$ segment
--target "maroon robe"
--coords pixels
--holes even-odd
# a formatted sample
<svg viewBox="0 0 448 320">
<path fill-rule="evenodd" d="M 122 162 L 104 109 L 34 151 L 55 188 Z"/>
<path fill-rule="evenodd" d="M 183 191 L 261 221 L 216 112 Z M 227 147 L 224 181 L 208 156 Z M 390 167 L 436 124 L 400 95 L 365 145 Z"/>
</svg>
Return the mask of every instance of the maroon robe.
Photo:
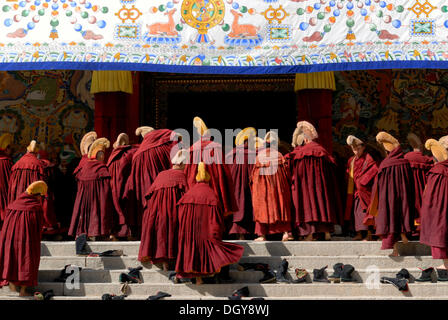
<svg viewBox="0 0 448 320">
<path fill-rule="evenodd" d="M 30 195 L 24 192 L 16 200 L 9 204 L 8 210 L 0 234 L 0 287 L 11 282 L 19 286 L 23 286 L 32 287 L 37 285 L 38 281 L 38 272 L 40 260 L 42 224 L 43 222 L 43 213 L 42 202 L 35 196 Z"/>
<path fill-rule="evenodd" d="M 195 184 L 179 201 L 179 242 L 177 260 L 175 269 L 177 278 L 188 278 L 202 276 L 211 276 L 219 272 L 222 267 L 238 262 L 243 254 L 244 248 L 239 245 L 222 241 L 222 235 L 224 228 L 224 223 L 223 214 L 218 200 L 212 188 L 205 182 Z"/>
<path fill-rule="evenodd" d="M 111 234 L 113 226 L 113 205 L 110 182 L 110 175 L 105 164 L 100 161 L 94 159 L 86 161 L 78 173 L 76 177 L 78 184 L 78 189 L 72 216 L 71 224 L 69 230 L 69 235 L 76 237 L 84 233 L 91 237 L 98 236 L 106 236 Z"/>
<path fill-rule="evenodd" d="M 414 180 L 413 186 L 414 188 L 414 194 L 416 213 L 415 220 L 416 218 L 416 224 L 420 224 L 420 211 L 422 199 L 423 192 L 426 184 L 427 174 L 432 167 L 434 163 L 432 158 L 424 155 L 419 151 L 413 151 L 405 154 L 404 158 L 408 160 L 410 163 Z"/>
<path fill-rule="evenodd" d="M 146 203 L 145 196 L 151 185 L 159 173 L 163 171 L 171 168 L 171 154 L 172 148 L 178 143 L 170 139 L 175 132 L 168 129 L 157 129 L 146 134 L 142 142 L 133 156 L 131 172 L 125 188 L 125 199 L 136 207 L 133 214 L 129 215 L 129 224 L 136 227 L 136 236 L 141 232 L 142 219 L 144 210 Z"/>
<path fill-rule="evenodd" d="M 196 176 L 199 162 L 204 162 L 206 170 L 210 175 L 211 178 L 209 184 L 214 191 L 222 208 L 222 211 L 225 216 L 237 211 L 238 207 L 235 197 L 232 178 L 229 167 L 225 162 L 225 159 L 223 154 L 221 145 L 212 141 L 209 138 L 203 137 L 190 147 L 190 160 L 185 169 L 188 184 L 190 188 L 196 183 Z"/>
<path fill-rule="evenodd" d="M 131 228 L 128 217 L 133 215 L 131 211 L 136 209 L 131 207 L 131 205 L 124 197 L 125 187 L 132 168 L 132 158 L 138 147 L 134 145 L 128 145 L 124 146 L 119 146 L 113 150 L 108 160 L 107 167 L 111 176 L 111 189 L 113 202 L 116 214 L 114 216 L 114 224 L 116 227 L 116 236 L 121 237 L 127 237 L 132 235 Z"/>
<path fill-rule="evenodd" d="M 237 202 L 238 210 L 234 212 L 233 217 L 232 226 L 229 233 L 232 234 L 249 234 L 253 233 L 254 229 L 252 198 L 250 187 L 250 179 L 256 160 L 256 150 L 252 149 L 249 149 L 247 140 L 241 145 L 236 147 L 226 155 L 226 164 L 228 164 L 233 181 L 235 198 Z"/>
<path fill-rule="evenodd" d="M 383 160 L 378 170 L 378 174 L 375 180 L 372 190 L 372 199 L 369 208 L 369 213 L 375 217 L 376 229 L 376 234 L 383 237 L 383 244 L 381 249 L 392 249 L 394 244 L 402 233 L 407 233 L 412 231 L 414 220 L 414 202 L 413 177 L 409 161 L 405 159 L 401 147 L 397 147 Z"/>
<path fill-rule="evenodd" d="M 355 231 L 368 230 L 368 226 L 363 223 L 363 222 L 366 217 L 367 210 L 371 201 L 371 197 L 374 180 L 378 172 L 378 167 L 375 161 L 367 152 L 364 152 L 358 159 L 354 156 L 349 159 L 347 166 L 347 175 L 350 175 L 351 167 L 353 161 L 353 187 L 352 194 L 348 193 L 347 196 L 347 202 L 346 207 L 345 220 L 354 222 Z"/>
<path fill-rule="evenodd" d="M 8 198 L 8 190 L 11 172 L 13 164 L 11 158 L 5 155 L 0 152 L 0 227 L 5 217 L 8 204 L 9 203 Z"/>
<path fill-rule="evenodd" d="M 41 160 L 44 166 L 44 170 L 48 189 L 46 198 L 43 204 L 43 210 L 44 214 L 43 218 L 43 234 L 56 234 L 61 233 L 62 230 L 57 220 L 55 208 L 55 199 L 54 195 L 53 190 L 55 186 L 55 175 L 56 165 L 47 160 Z"/>
<path fill-rule="evenodd" d="M 303 236 L 318 232 L 332 232 L 334 224 L 342 224 L 343 218 L 341 201 L 340 200 L 335 170 L 336 166 L 334 160 L 322 146 L 313 141 L 303 146 L 297 147 L 289 154 L 290 168 L 292 175 L 292 196 L 295 214 L 295 223 L 300 235 Z"/>
<path fill-rule="evenodd" d="M 147 204 L 143 218 L 141 241 L 139 251 L 138 260 L 144 262 L 149 260 L 152 264 L 173 261 L 177 258 L 178 236 L 178 211 L 177 204 L 187 190 L 187 182 L 183 170 L 175 169 L 170 169 L 161 172 L 156 178 L 146 196 Z"/>
<path fill-rule="evenodd" d="M 87 155 L 83 155 L 80 160 L 77 167 L 74 169 L 73 174 L 76 178 L 76 176 L 82 168 L 87 161 L 88 161 L 88 157 Z"/>
<path fill-rule="evenodd" d="M 252 201 L 254 213 L 255 230 L 256 235 L 263 235 L 281 233 L 291 231 L 291 198 L 290 179 L 285 160 L 281 153 L 273 149 L 267 148 L 259 152 L 255 166 L 251 176 L 251 181 Z"/>
<path fill-rule="evenodd" d="M 448 190 L 448 160 L 446 160 L 435 164 L 428 174 L 426 187 L 423 193 L 421 211 L 421 220 L 420 241 L 421 243 L 432 247 L 433 257 L 434 259 L 445 258 L 448 246 L 448 204 L 447 200 Z M 435 251 L 441 251 L 445 254 L 441 256 L 435 254 Z"/>
</svg>

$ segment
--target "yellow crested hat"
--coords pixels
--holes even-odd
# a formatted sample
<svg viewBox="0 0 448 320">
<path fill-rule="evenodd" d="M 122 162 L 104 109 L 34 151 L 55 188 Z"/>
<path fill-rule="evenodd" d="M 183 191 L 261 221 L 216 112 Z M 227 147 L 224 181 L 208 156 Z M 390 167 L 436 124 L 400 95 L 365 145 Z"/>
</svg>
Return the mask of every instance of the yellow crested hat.
<svg viewBox="0 0 448 320">
<path fill-rule="evenodd" d="M 314 126 L 310 123 L 306 121 L 301 121 L 297 123 L 297 128 L 299 129 L 299 133 L 297 134 L 304 134 L 304 136 L 311 140 L 314 140 L 318 138 L 318 134 L 317 131 Z"/>
<path fill-rule="evenodd" d="M 448 159 L 448 150 L 438 141 L 434 139 L 428 139 L 425 144 L 426 149 L 431 151 L 433 155 L 439 162 L 444 161 Z"/>
<path fill-rule="evenodd" d="M 302 145 L 304 140 L 304 136 L 302 132 L 301 134 L 299 128 L 296 128 L 293 134 L 291 146 L 296 147 Z"/>
<path fill-rule="evenodd" d="M 119 146 L 129 145 L 129 136 L 125 133 L 120 133 L 117 139 L 113 145 L 114 150 L 115 149 Z"/>
<path fill-rule="evenodd" d="M 9 133 L 5 133 L 0 136 L 0 150 L 4 150 L 13 142 L 14 138 L 15 137 L 11 134 Z"/>
<path fill-rule="evenodd" d="M 274 131 L 270 131 L 265 135 L 264 142 L 266 143 L 270 143 L 277 142 L 277 143 L 279 142 L 279 138 L 277 133 Z"/>
<path fill-rule="evenodd" d="M 353 135 L 350 135 L 348 136 L 346 141 L 347 145 L 352 146 L 356 146 L 362 144 L 363 144 L 363 142 L 362 140 L 358 138 Z"/>
<path fill-rule="evenodd" d="M 408 140 L 410 144 L 413 149 L 418 149 L 422 147 L 423 145 L 422 141 L 421 140 L 417 135 L 413 133 L 409 133 L 407 137 L 407 141 Z"/>
<path fill-rule="evenodd" d="M 144 126 L 137 128 L 135 132 L 136 136 L 140 136 L 140 135 L 144 138 L 146 134 L 147 134 L 154 130 L 154 128 L 147 126 Z"/>
<path fill-rule="evenodd" d="M 444 136 L 439 139 L 439 143 L 446 149 L 448 149 L 448 135 L 446 136 Z"/>
<path fill-rule="evenodd" d="M 207 172 L 205 168 L 205 164 L 202 162 L 201 161 L 198 165 L 198 172 L 196 176 L 196 181 L 199 182 L 203 182 L 203 181 L 207 182 L 210 180 L 210 176 L 208 172 Z"/>
<path fill-rule="evenodd" d="M 194 116 L 193 123 L 194 127 L 196 128 L 201 137 L 205 135 L 208 130 L 208 129 L 204 122 L 201 118 L 196 116 L 195 118 Z"/>
<path fill-rule="evenodd" d="M 88 154 L 89 148 L 92 144 L 97 138 L 97 134 L 95 131 L 91 131 L 84 135 L 81 141 L 80 145 L 80 149 L 81 153 L 83 156 Z"/>
<path fill-rule="evenodd" d="M 178 165 L 185 164 L 188 156 L 188 151 L 184 149 L 182 149 L 178 151 L 172 159 L 171 162 L 174 165 Z"/>
<path fill-rule="evenodd" d="M 34 195 L 39 194 L 43 196 L 45 196 L 47 193 L 48 188 L 46 183 L 43 181 L 36 181 L 32 183 L 27 187 L 26 192 L 30 195 Z"/>
<path fill-rule="evenodd" d="M 388 152 L 392 151 L 396 148 L 400 146 L 400 144 L 398 140 L 388 133 L 383 131 L 383 132 L 378 133 L 376 137 L 377 142 L 381 143 Z"/>
<path fill-rule="evenodd" d="M 33 139 L 27 147 L 27 151 L 33 153 L 37 153 L 39 149 L 37 145 L 37 142 L 34 140 Z"/>
<path fill-rule="evenodd" d="M 108 139 L 106 138 L 100 138 L 96 140 L 95 140 L 91 146 L 89 150 L 88 157 L 89 158 L 91 159 L 96 158 L 97 153 L 101 151 L 103 151 L 104 153 L 105 149 L 106 149 L 110 147 L 110 143 Z"/>
<path fill-rule="evenodd" d="M 255 137 L 257 133 L 256 129 L 252 127 L 248 127 L 239 132 L 235 139 L 235 143 L 237 146 L 241 145 L 246 141 L 244 140 L 248 140 L 251 138 Z"/>
</svg>

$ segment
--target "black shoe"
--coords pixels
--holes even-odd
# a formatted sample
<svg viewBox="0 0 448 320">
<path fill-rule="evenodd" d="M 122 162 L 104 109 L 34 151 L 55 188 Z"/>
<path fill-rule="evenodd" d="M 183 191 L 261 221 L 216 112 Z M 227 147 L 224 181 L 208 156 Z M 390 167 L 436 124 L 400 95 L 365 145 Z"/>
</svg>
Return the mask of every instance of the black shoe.
<svg viewBox="0 0 448 320">
<path fill-rule="evenodd" d="M 127 296 L 128 295 L 123 295 L 117 296 L 114 294 L 103 294 L 102 296 L 102 300 L 124 300 Z"/>
<path fill-rule="evenodd" d="M 326 266 L 320 269 L 314 269 L 313 272 L 313 282 L 327 282 L 325 283 L 331 282 L 326 278 L 325 273 L 325 269 L 329 266 Z"/>
<path fill-rule="evenodd" d="M 75 270 L 72 270 L 72 272 L 67 272 L 67 268 L 70 267 L 74 269 L 77 268 L 79 273 L 82 269 L 82 268 L 78 266 L 71 265 L 69 264 L 70 265 L 65 265 L 65 266 L 60 272 L 60 273 L 59 277 L 54 280 L 54 282 L 61 282 L 65 283 L 66 282 L 68 277 L 74 274 Z"/>
<path fill-rule="evenodd" d="M 415 281 L 420 282 L 431 282 L 432 280 L 432 275 L 434 271 L 434 269 L 433 267 L 429 267 L 431 268 L 423 269 L 419 268 L 422 270 L 422 274 L 421 274 L 420 278 L 416 278 Z"/>
<path fill-rule="evenodd" d="M 303 269 L 296 268 L 295 271 L 295 272 L 297 279 L 292 281 L 294 282 L 292 283 L 302 283 L 306 282 L 306 277 L 307 279 L 308 274 L 307 270 Z"/>
<path fill-rule="evenodd" d="M 231 296 L 227 297 L 231 300 L 241 300 L 241 297 L 249 297 L 250 293 L 249 294 L 249 289 L 246 285 L 246 287 L 244 287 L 234 291 Z"/>
<path fill-rule="evenodd" d="M 98 254 L 101 257 L 107 257 L 122 256 L 123 254 L 123 250 L 108 250 Z"/>
<path fill-rule="evenodd" d="M 53 297 L 55 296 L 54 291 L 52 290 L 47 290 L 49 291 L 45 291 L 43 294 L 44 300 L 49 300 Z"/>
<path fill-rule="evenodd" d="M 342 263 L 337 263 L 333 266 L 334 272 L 332 275 L 328 276 L 328 280 L 332 281 L 333 282 L 340 282 L 341 280 L 342 275 L 343 271 L 344 264 Z"/>
<path fill-rule="evenodd" d="M 439 281 L 448 281 L 448 270 L 444 269 L 437 269 L 438 278 L 436 279 Z"/>
<path fill-rule="evenodd" d="M 142 267 L 140 266 L 136 268 L 129 268 L 128 267 L 129 271 L 127 274 L 123 273 L 120 274 L 119 279 L 120 283 L 142 283 L 140 270 L 142 270 Z"/>
<path fill-rule="evenodd" d="M 381 283 L 391 284 L 395 286 L 395 287 L 399 289 L 399 291 L 403 291 L 405 292 L 409 290 L 408 283 L 409 282 L 405 279 L 392 278 L 386 277 L 382 277 L 380 280 Z"/>
<path fill-rule="evenodd" d="M 403 268 L 403 269 L 400 270 L 396 275 L 397 278 L 400 279 L 407 279 L 409 280 L 411 276 L 408 270 Z"/>
<path fill-rule="evenodd" d="M 81 234 L 76 238 L 75 243 L 76 251 L 76 255 L 89 255 L 91 251 L 87 250 L 87 234 Z"/>
<path fill-rule="evenodd" d="M 278 282 L 289 283 L 290 281 L 286 278 L 289 265 L 288 261 L 285 259 L 283 259 L 279 270 L 276 271 L 276 281 Z"/>
<path fill-rule="evenodd" d="M 355 281 L 357 280 L 353 279 L 352 274 L 355 270 L 355 268 L 351 265 L 344 265 L 342 271 L 341 278 L 340 278 L 342 282 L 357 282 Z"/>
<path fill-rule="evenodd" d="M 146 299 L 149 300 L 157 300 L 161 299 L 165 297 L 171 297 L 171 294 L 166 293 L 161 291 L 157 292 L 157 294 L 153 296 L 150 296 Z"/>
<path fill-rule="evenodd" d="M 268 264 L 260 263 L 239 263 L 237 268 L 240 271 L 252 270 L 261 271 L 269 270 L 269 266 Z"/>
<path fill-rule="evenodd" d="M 268 270 L 267 271 L 263 271 L 264 275 L 262 279 L 259 280 L 260 283 L 275 283 L 276 281 L 276 276 L 272 271 Z"/>
</svg>

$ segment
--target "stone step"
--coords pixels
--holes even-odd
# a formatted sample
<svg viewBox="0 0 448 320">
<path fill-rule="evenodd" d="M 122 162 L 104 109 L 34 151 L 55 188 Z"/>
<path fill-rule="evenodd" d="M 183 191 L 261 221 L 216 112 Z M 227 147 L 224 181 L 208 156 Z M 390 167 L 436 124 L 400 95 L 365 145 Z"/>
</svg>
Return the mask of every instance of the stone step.
<svg viewBox="0 0 448 320">
<path fill-rule="evenodd" d="M 250 256 L 242 257 L 240 263 L 268 263 L 273 270 L 279 268 L 283 258 L 287 259 L 291 268 L 319 269 L 327 265 L 331 273 L 333 265 L 340 262 L 346 264 L 351 264 L 357 269 L 364 269 L 374 267 L 390 269 L 395 268 L 426 268 L 439 265 L 440 261 L 432 259 L 432 256 L 402 256 L 398 257 L 380 256 L 360 256 L 349 255 L 345 256 Z M 146 269 L 158 268 L 151 264 L 138 261 L 137 256 L 107 257 L 64 257 L 42 256 L 40 262 L 40 269 L 54 269 L 59 270 L 68 264 L 76 265 L 84 268 L 97 269 L 126 269 L 129 267 L 136 267 L 141 265 Z M 230 267 L 235 268 L 236 264 Z"/>
<path fill-rule="evenodd" d="M 323 284 L 319 283 L 303 284 L 208 284 L 198 285 L 176 284 L 130 284 L 129 296 L 148 296 L 153 295 L 160 291 L 166 292 L 174 296 L 184 297 L 191 296 L 198 296 L 227 297 L 235 290 L 248 285 L 251 296 L 257 297 L 279 297 L 283 299 L 285 297 L 324 297 L 328 298 L 347 297 L 351 297 L 355 299 L 359 296 L 362 297 L 383 297 L 387 296 L 394 297 L 431 297 L 448 296 L 448 283 L 417 283 L 409 284 L 410 291 L 406 292 L 399 291 L 394 286 L 387 284 L 379 284 L 379 289 L 370 288 L 364 284 L 343 283 L 337 284 Z M 40 283 L 37 289 L 42 292 L 46 290 L 53 289 L 55 294 L 59 296 L 95 296 L 99 297 L 105 293 L 120 295 L 121 284 L 102 284 L 92 283 L 80 284 L 80 289 L 69 289 L 60 283 Z M 9 295 L 9 288 L 4 288 L 0 290 L 0 295 Z"/>
<path fill-rule="evenodd" d="M 377 241 L 370 242 L 358 241 L 314 241 L 310 242 L 302 241 L 292 241 L 288 242 L 276 241 L 257 242 L 253 241 L 228 241 L 239 244 L 244 247 L 244 256 L 326 256 L 349 255 L 386 255 L 390 254 L 391 250 L 380 250 L 381 246 L 381 242 Z M 140 243 L 139 241 L 127 242 L 110 242 L 88 242 L 89 249 L 94 252 L 103 252 L 107 250 L 123 250 L 124 255 L 137 257 Z M 41 245 L 41 256 L 76 256 L 75 241 L 64 242 L 43 241 Z M 421 244 L 415 241 L 411 241 L 406 245 L 399 243 L 398 249 L 400 254 L 404 256 L 427 256 L 431 255 L 430 247 Z"/>
<path fill-rule="evenodd" d="M 123 272 L 127 274 L 128 270 L 103 270 L 83 269 L 80 274 L 80 282 L 85 283 L 96 283 L 100 284 L 105 283 L 119 283 L 119 275 Z M 263 276 L 263 272 L 259 271 L 243 271 L 231 270 L 230 275 L 235 281 L 237 283 L 259 283 L 259 281 Z M 168 278 L 169 273 L 161 270 L 142 270 L 141 272 L 142 278 L 144 283 L 172 283 Z M 53 282 L 60 274 L 60 270 L 39 270 L 39 282 Z M 365 282 L 370 278 L 371 280 L 372 271 L 363 269 L 355 270 L 352 276 L 358 282 Z M 400 269 L 381 269 L 378 277 L 395 277 Z M 412 268 L 408 270 L 414 278 L 419 278 L 421 274 L 421 270 L 417 268 Z M 287 275 L 287 279 L 292 280 L 297 279 L 293 268 L 290 268 Z M 310 284 L 313 278 L 312 269 L 308 269 L 309 275 L 307 280 Z M 334 271 L 328 270 L 327 274 L 331 275 Z M 434 281 L 436 281 L 436 273 L 433 273 Z"/>
</svg>

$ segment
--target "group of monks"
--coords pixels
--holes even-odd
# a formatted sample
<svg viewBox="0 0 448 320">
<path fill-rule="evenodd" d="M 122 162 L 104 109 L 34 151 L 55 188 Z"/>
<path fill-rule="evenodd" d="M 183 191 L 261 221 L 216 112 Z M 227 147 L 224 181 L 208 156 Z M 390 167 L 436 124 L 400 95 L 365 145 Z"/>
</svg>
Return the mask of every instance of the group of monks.
<svg viewBox="0 0 448 320">
<path fill-rule="evenodd" d="M 78 187 L 68 235 L 75 237 L 86 235 L 92 240 L 141 239 L 138 260 L 161 265 L 166 271 L 173 265 L 177 278 L 195 278 L 198 284 L 202 278 L 222 272 L 228 265 L 238 262 L 244 251 L 240 245 L 222 241 L 224 233 L 236 234 L 239 240 L 256 233 L 256 241 L 266 241 L 267 235 L 280 234 L 283 241 L 295 240 L 295 235 L 308 242 L 321 237 L 329 241 L 335 225 L 352 226 L 357 233 L 355 239 L 372 240 L 373 234 L 382 240 L 382 249 L 393 249 L 392 255 L 398 255 L 397 243 L 400 239 L 406 244 L 409 235 L 419 233 L 421 242 L 432 247 L 433 258 L 444 260 L 444 270 L 448 267 L 447 237 L 448 183 L 448 137 L 428 140 L 424 146 L 416 135 L 409 134 L 408 139 L 414 150 L 405 155 L 397 138 L 381 131 L 375 138 L 388 155 L 378 164 L 367 151 L 365 143 L 355 136 L 348 136 L 347 143 L 354 152 L 347 165 L 347 197 L 344 211 L 339 191 L 341 182 L 337 180 L 337 167 L 334 158 L 317 142 L 318 134 L 314 126 L 306 121 L 298 122 L 292 138 L 293 151 L 283 154 L 278 150 L 279 138 L 274 131 L 268 132 L 264 139 L 258 138 L 256 129 L 250 127 L 238 132 L 232 152 L 224 155 L 222 146 L 213 140 L 209 130 L 201 118 L 195 117 L 193 123 L 201 138 L 191 146 L 184 146 L 180 134 L 168 129 L 138 128 L 135 134 L 144 138 L 139 145 L 130 145 L 128 135 L 120 133 L 106 162 L 105 157 L 110 144 L 107 138 L 98 138 L 94 131 L 83 136 L 80 146 L 82 157 L 74 173 Z M 13 289 L 37 285 L 41 233 L 59 228 L 53 207 L 54 191 L 48 185 L 50 163 L 39 158 L 37 143 L 32 141 L 23 157 L 13 165 L 9 150 L 14 137 L 4 133 L 0 138 L 0 214 L 2 226 L 0 236 L 0 286 L 9 282 Z M 433 158 L 423 155 L 424 147 L 432 152 Z"/>
</svg>

